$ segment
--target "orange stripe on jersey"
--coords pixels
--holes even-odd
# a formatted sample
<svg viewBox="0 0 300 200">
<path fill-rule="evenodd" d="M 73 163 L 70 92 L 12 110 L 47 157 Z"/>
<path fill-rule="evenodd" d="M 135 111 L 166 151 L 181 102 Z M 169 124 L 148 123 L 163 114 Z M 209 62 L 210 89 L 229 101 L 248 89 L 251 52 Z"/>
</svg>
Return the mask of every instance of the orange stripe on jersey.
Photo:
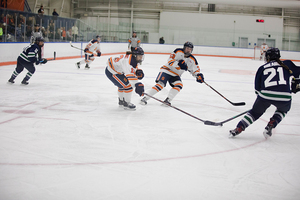
<svg viewBox="0 0 300 200">
<path fill-rule="evenodd" d="M 126 76 L 128 80 L 138 80 L 136 76 L 133 74 L 127 74 Z"/>
<path fill-rule="evenodd" d="M 123 87 L 124 89 L 125 87 L 125 89 L 129 87 L 127 86 L 115 75 L 113 75 L 114 79 L 120 83 Z M 131 86 L 130 83 L 129 85 Z"/>
<path fill-rule="evenodd" d="M 163 69 L 164 69 L 172 73 L 177 76 L 180 76 L 178 74 L 172 71 L 167 67 L 165 65 L 160 68 Z"/>
<path fill-rule="evenodd" d="M 140 43 L 142 41 L 138 40 L 137 43 Z"/>
<path fill-rule="evenodd" d="M 190 56 L 191 59 L 194 60 L 194 61 L 196 65 L 196 61 L 194 57 Z"/>
<path fill-rule="evenodd" d="M 160 78 L 162 74 L 162 72 L 160 72 L 156 80 L 160 80 Z"/>
<path fill-rule="evenodd" d="M 185 53 L 181 50 L 177 50 L 179 51 L 176 51 L 176 53 L 180 52 L 184 54 Z"/>
<path fill-rule="evenodd" d="M 128 40 L 129 43 L 131 43 L 131 40 Z"/>
<path fill-rule="evenodd" d="M 111 56 L 109 59 L 109 64 L 110 68 L 114 70 L 116 73 L 121 74 L 123 73 L 121 73 L 116 71 L 113 65 L 112 58 Z"/>
<path fill-rule="evenodd" d="M 199 68 L 192 74 L 196 74 L 200 73 L 200 69 Z"/>
<path fill-rule="evenodd" d="M 123 87 L 125 89 L 127 89 L 133 86 L 130 85 L 132 84 L 126 85 L 115 75 L 113 75 L 114 79 L 120 83 Z"/>
<path fill-rule="evenodd" d="M 174 59 L 173 59 L 169 61 L 168 62 L 168 63 L 171 67 L 173 65 L 176 60 Z"/>
</svg>

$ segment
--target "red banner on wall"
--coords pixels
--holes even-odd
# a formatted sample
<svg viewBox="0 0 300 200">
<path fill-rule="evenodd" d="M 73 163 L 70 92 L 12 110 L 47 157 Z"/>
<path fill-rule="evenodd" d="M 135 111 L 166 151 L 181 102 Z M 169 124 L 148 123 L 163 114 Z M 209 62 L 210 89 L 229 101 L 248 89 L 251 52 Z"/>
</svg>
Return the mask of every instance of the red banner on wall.
<svg viewBox="0 0 300 200">
<path fill-rule="evenodd" d="M 0 6 L 1 8 L 5 8 L 9 9 L 14 10 L 24 11 L 24 4 L 25 0 L 0 0 Z"/>
</svg>

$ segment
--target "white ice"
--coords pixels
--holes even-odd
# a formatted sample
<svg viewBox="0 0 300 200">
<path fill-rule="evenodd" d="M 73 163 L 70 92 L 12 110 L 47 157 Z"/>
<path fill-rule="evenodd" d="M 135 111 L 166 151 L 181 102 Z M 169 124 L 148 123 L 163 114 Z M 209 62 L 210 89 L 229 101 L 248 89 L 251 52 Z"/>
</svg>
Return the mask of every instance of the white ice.
<svg viewBox="0 0 300 200">
<path fill-rule="evenodd" d="M 28 86 L 19 85 L 26 73 L 25 69 L 16 79 L 13 85 L 6 84 L 16 66 L 0 66 L 1 93 L 0 104 L 0 200 L 97 200 L 220 200 L 233 200 L 237 199 L 250 200 L 295 200 L 300 198 L 300 133 L 299 129 L 300 103 L 300 94 L 293 95 L 292 109 L 274 131 L 271 139 L 265 140 L 262 133 L 269 119 L 275 111 L 275 107 L 270 107 L 264 115 L 236 138 L 228 138 L 229 130 L 234 128 L 242 116 L 226 123 L 221 127 L 204 125 L 202 122 L 172 108 L 161 106 L 161 102 L 151 99 L 146 106 L 139 104 L 140 97 L 134 93 L 131 100 L 137 107 L 137 111 L 127 111 L 118 107 L 117 88 L 109 81 L 104 72 L 108 56 L 102 56 L 93 63 L 90 70 L 76 69 L 75 64 L 79 59 L 49 61 L 46 65 L 39 65 Z M 255 72 L 262 62 L 248 59 L 206 57 L 197 56 L 198 62 L 207 83 L 217 90 L 232 102 L 246 102 L 246 106 L 233 106 L 206 85 L 197 83 L 187 71 L 182 77 L 184 88 L 171 104 L 201 119 L 219 122 L 234 116 L 251 108 L 256 97 L 253 84 Z M 141 67 L 145 73 L 145 77 L 142 81 L 148 90 L 152 87 L 161 66 L 166 63 L 168 55 L 159 55 L 147 54 Z M 165 89 L 154 96 L 162 100 L 165 99 L 170 88 L 169 84 Z"/>
</svg>

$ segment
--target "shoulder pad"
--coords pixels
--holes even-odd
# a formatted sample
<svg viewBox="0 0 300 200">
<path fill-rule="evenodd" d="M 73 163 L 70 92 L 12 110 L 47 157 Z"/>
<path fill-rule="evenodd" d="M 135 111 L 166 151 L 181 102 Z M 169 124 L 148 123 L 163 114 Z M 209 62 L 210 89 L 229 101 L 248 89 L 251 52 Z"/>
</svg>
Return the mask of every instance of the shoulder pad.
<svg viewBox="0 0 300 200">
<path fill-rule="evenodd" d="M 190 53 L 189 58 L 190 58 L 195 61 L 195 64 L 198 65 L 197 59 L 191 54 Z"/>
<path fill-rule="evenodd" d="M 90 41 L 92 42 L 90 43 L 97 43 L 98 41 L 94 39 Z"/>
<path fill-rule="evenodd" d="M 180 52 L 178 51 L 184 52 L 182 48 L 178 48 L 174 50 L 174 53 Z"/>
</svg>

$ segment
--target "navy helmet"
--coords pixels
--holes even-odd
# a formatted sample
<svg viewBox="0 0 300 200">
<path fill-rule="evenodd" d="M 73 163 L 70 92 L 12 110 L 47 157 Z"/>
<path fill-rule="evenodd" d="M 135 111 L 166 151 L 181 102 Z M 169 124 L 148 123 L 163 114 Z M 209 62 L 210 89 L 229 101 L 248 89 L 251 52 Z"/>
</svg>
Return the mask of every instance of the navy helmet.
<svg viewBox="0 0 300 200">
<path fill-rule="evenodd" d="M 135 47 L 132 51 L 132 53 L 135 58 L 137 62 L 138 63 L 142 63 L 142 62 L 144 59 L 144 52 L 142 48 L 140 47 Z M 142 58 L 137 59 L 137 55 L 142 55 Z"/>
<path fill-rule="evenodd" d="M 194 45 L 190 42 L 188 41 L 184 43 L 184 48 L 187 47 L 189 47 L 193 49 L 194 47 Z"/>
<path fill-rule="evenodd" d="M 132 54 L 137 55 L 144 55 L 144 52 L 142 48 L 140 47 L 136 47 L 132 50 Z"/>
<path fill-rule="evenodd" d="M 265 56 L 267 61 L 278 60 L 281 56 L 280 57 L 280 52 L 278 48 L 271 48 L 273 47 L 270 48 L 266 51 Z"/>
<path fill-rule="evenodd" d="M 184 46 L 183 50 L 186 57 L 187 57 L 191 54 L 189 53 L 185 53 L 185 48 L 188 47 L 192 49 L 191 53 L 193 51 L 194 45 L 190 42 L 188 41 L 184 43 Z"/>
</svg>

